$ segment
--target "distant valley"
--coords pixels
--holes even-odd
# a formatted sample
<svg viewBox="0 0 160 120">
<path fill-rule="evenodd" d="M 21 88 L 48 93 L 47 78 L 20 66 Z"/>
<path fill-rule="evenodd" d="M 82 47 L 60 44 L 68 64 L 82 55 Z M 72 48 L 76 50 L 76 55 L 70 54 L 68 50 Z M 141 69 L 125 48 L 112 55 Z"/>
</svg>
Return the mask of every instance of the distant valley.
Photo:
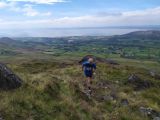
<svg viewBox="0 0 160 120">
<path fill-rule="evenodd" d="M 53 37 L 22 37 L 16 38 L 4 37 L 0 38 L 0 104 L 0 120 L 159 120 L 160 118 L 160 39 L 160 31 L 153 30 L 151 31 L 137 31 L 122 35 L 104 36 L 81 36 L 59 37 L 51 38 Z M 97 69 L 93 79 L 93 83 L 91 87 L 92 91 L 91 96 L 86 92 L 85 81 L 80 62 L 82 61 L 84 56 L 91 56 L 96 59 Z"/>
</svg>

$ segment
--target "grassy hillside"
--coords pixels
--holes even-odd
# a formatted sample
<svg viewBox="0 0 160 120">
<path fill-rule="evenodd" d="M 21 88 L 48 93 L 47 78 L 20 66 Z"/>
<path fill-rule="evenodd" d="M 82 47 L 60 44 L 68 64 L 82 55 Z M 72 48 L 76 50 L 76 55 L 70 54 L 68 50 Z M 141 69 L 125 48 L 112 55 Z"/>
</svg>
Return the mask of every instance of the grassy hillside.
<svg viewBox="0 0 160 120">
<path fill-rule="evenodd" d="M 90 36 L 78 37 L 52 38 L 14 38 L 15 41 L 9 38 L 0 39 L 0 62 L 4 63 L 16 73 L 23 81 L 23 86 L 17 89 L 5 91 L 0 89 L 0 119 L 9 120 L 153 120 L 157 120 L 158 116 L 160 119 L 160 60 L 159 62 L 160 56 L 160 45 L 159 32 L 136 32 L 125 35 L 105 37 L 106 36 L 100 36 L 88 37 Z M 97 70 L 93 80 L 92 89 L 93 93 L 91 96 L 86 93 L 86 89 L 84 85 L 85 78 L 81 69 L 81 65 L 78 64 L 79 60 L 84 56 L 90 54 L 94 55 L 104 60 L 103 62 L 97 61 Z M 106 59 L 112 59 L 119 63 L 119 65 L 113 65 L 106 62 Z M 8 41 L 2 41 L 5 39 Z M 9 41 L 9 45 L 6 43 Z"/>
<path fill-rule="evenodd" d="M 150 107 L 157 111 L 160 111 L 160 94 L 159 89 L 160 85 L 160 81 L 153 78 L 149 75 L 149 71 L 143 68 L 139 68 L 135 66 L 122 65 L 116 66 L 109 65 L 105 63 L 98 63 L 98 68 L 94 79 L 92 88 L 93 90 L 93 94 L 90 99 L 84 92 L 84 88 L 83 84 L 85 79 L 81 71 L 80 66 L 76 62 L 78 61 L 70 61 L 68 62 L 52 60 L 33 60 L 31 61 L 19 62 L 12 64 L 7 65 L 18 75 L 25 81 L 22 87 L 16 90 L 12 91 L 1 91 L 0 94 L 1 97 L 0 102 L 1 103 L 0 110 L 1 117 L 2 115 L 5 120 L 51 120 L 55 119 L 60 120 L 64 120 L 68 119 L 73 120 L 77 119 L 96 120 L 110 120 L 108 119 L 117 120 L 142 120 L 140 119 L 147 120 L 151 118 L 145 116 L 139 111 L 140 107 Z M 154 84 L 149 88 L 136 91 L 133 85 L 126 84 L 130 75 L 134 73 L 142 79 L 149 81 Z M 124 104 L 127 99 L 128 103 Z"/>
</svg>

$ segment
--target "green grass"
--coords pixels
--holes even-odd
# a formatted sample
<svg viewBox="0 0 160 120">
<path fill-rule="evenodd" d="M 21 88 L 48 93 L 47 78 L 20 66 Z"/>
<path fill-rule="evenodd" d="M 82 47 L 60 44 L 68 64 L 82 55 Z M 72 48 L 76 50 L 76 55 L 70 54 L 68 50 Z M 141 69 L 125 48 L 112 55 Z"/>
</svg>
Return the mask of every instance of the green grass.
<svg viewBox="0 0 160 120">
<path fill-rule="evenodd" d="M 17 44 L 14 43 L 7 45 L 0 44 L 0 52 L 6 53 L 0 56 L 0 62 L 5 63 L 21 78 L 23 79 L 23 86 L 18 89 L 10 91 L 0 91 L 0 118 L 1 116 L 6 120 L 143 120 L 150 120 L 150 118 L 141 114 L 138 107 L 150 107 L 160 112 L 160 93 L 159 89 L 160 85 L 160 81 L 153 78 L 149 75 L 150 70 L 154 70 L 160 74 L 160 57 L 159 40 L 140 39 L 124 38 L 125 39 L 119 38 L 117 42 L 112 41 L 108 41 L 108 37 L 95 37 L 81 37 L 55 38 L 49 42 L 45 41 L 45 38 L 19 38 L 32 40 L 35 42 L 22 43 L 17 41 Z M 115 66 L 104 63 L 98 63 L 96 74 L 93 81 L 94 96 L 90 99 L 85 95 L 83 85 L 85 78 L 78 62 L 80 59 L 89 54 L 94 55 L 98 57 L 116 60 L 121 65 Z M 153 83 L 153 87 L 140 91 L 135 91 L 132 85 L 127 85 L 126 83 L 130 74 L 135 74 L 143 80 L 149 81 Z M 105 95 L 111 96 L 111 95 L 115 96 L 115 100 L 108 100 L 104 101 L 100 99 Z M 130 102 L 128 106 L 124 106 L 120 103 L 122 99 L 126 99 Z M 110 86 L 103 88 L 96 84 L 101 82 L 107 83 Z M 74 43 L 69 44 L 67 39 L 76 39 Z M 131 55 L 132 59 L 126 59 L 127 55 Z M 34 43 L 37 41 L 41 41 L 43 43 Z M 20 54 L 12 54 L 13 51 Z"/>
<path fill-rule="evenodd" d="M 116 93 L 117 99 L 113 101 L 100 102 L 94 97 L 90 100 L 83 92 L 83 80 L 85 79 L 81 70 L 81 66 L 77 64 L 77 61 L 64 62 L 65 60 L 64 58 L 57 60 L 27 60 L 22 62 L 21 59 L 16 64 L 10 63 L 8 65 L 14 72 L 22 78 L 24 83 L 22 87 L 16 90 L 10 91 L 0 91 L 0 103 L 2 103 L 0 107 L 0 114 L 7 120 L 26 120 L 30 119 L 37 120 L 75 120 L 79 120 L 83 119 L 85 120 L 102 119 L 107 120 L 111 119 L 120 120 L 140 120 L 144 116 L 139 113 L 138 107 L 145 106 L 151 107 L 159 111 L 160 111 L 159 101 L 160 101 L 159 97 L 160 91 L 159 93 L 158 87 L 145 90 L 135 94 L 134 90 L 131 87 L 124 84 L 127 80 L 130 74 L 135 73 L 145 79 L 150 80 L 154 79 L 148 75 L 147 72 L 148 70 L 144 68 L 139 68 L 140 63 L 132 61 L 134 62 L 133 66 L 126 66 L 125 64 L 115 67 L 102 63 L 98 63 L 97 73 L 93 82 L 93 85 L 96 86 L 96 83 L 102 81 L 109 81 L 112 87 L 109 89 L 103 89 L 97 88 L 95 94 L 100 96 L 114 92 Z M 130 104 L 126 107 L 121 106 L 120 99 L 128 99 Z M 147 116 L 144 120 L 148 120 Z M 153 80 L 154 83 L 158 80 Z"/>
</svg>

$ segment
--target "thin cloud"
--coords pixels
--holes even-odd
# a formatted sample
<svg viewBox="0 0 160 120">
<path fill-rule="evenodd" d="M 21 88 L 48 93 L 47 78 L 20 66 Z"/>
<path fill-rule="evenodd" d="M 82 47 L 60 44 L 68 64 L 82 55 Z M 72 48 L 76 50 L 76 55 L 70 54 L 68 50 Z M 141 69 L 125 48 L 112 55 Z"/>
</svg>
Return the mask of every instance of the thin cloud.
<svg viewBox="0 0 160 120">
<path fill-rule="evenodd" d="M 121 16 L 123 14 L 120 12 L 99 12 L 95 15 L 100 17 L 109 16 Z"/>
<path fill-rule="evenodd" d="M 141 16 L 150 15 L 148 16 L 153 15 L 157 15 L 158 14 L 159 16 L 160 12 L 160 7 L 155 7 L 157 8 L 151 8 L 144 10 L 140 10 L 132 11 L 124 12 L 123 15 L 126 16 Z"/>
<path fill-rule="evenodd" d="M 38 11 L 35 9 L 33 9 L 32 5 L 28 4 L 27 4 L 23 6 L 25 7 L 20 10 L 23 11 L 26 16 L 32 16 L 30 17 L 39 16 L 49 16 L 53 13 L 50 12 L 42 13 Z"/>
<path fill-rule="evenodd" d="M 0 1 L 0 8 L 4 8 L 8 6 L 9 5 L 5 2 Z"/>
<path fill-rule="evenodd" d="M 38 4 L 52 4 L 56 3 L 67 2 L 64 0 L 6 0 L 9 2 L 26 2 Z"/>
<path fill-rule="evenodd" d="M 17 28 L 18 25 L 20 29 L 21 28 L 42 28 L 65 27 L 95 27 L 114 26 L 125 26 L 144 25 L 156 25 L 160 24 L 160 7 L 155 7 L 157 8 L 145 9 L 146 10 L 133 11 L 121 12 L 121 14 L 99 16 L 95 15 L 88 15 L 76 17 L 65 17 L 54 19 L 55 18 L 47 19 L 37 19 L 33 20 L 15 21 L 4 21 L 0 22 L 1 29 L 2 28 Z"/>
<path fill-rule="evenodd" d="M 41 12 L 33 8 L 33 5 L 29 4 L 24 4 L 22 7 L 18 6 L 16 2 L 0 2 L 0 9 L 5 9 L 9 10 L 13 12 L 23 13 L 23 15 L 32 17 L 39 16 L 49 16 L 53 14 L 50 12 Z"/>
</svg>

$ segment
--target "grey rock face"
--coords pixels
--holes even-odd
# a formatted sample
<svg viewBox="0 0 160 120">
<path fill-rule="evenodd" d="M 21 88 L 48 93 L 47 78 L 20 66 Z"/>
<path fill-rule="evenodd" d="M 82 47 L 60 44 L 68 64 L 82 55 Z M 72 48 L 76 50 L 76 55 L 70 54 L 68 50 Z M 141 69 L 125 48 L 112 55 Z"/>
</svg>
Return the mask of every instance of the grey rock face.
<svg viewBox="0 0 160 120">
<path fill-rule="evenodd" d="M 122 106 L 128 106 L 129 105 L 129 101 L 126 99 L 122 99 L 121 102 Z"/>
<path fill-rule="evenodd" d="M 160 120 L 160 112 L 158 112 L 154 110 L 151 108 L 140 107 L 139 109 L 142 114 L 150 117 L 151 119 L 156 120 Z"/>
<path fill-rule="evenodd" d="M 156 117 L 152 120 L 160 120 L 160 117 Z"/>
<path fill-rule="evenodd" d="M 150 75 L 153 77 L 157 76 L 156 75 L 156 72 L 154 71 L 150 71 Z"/>
<path fill-rule="evenodd" d="M 150 81 L 144 80 L 143 80 L 137 76 L 133 74 L 128 78 L 128 82 L 126 83 L 133 85 L 134 89 L 137 90 L 142 90 L 148 88 L 149 88 L 153 85 Z"/>
<path fill-rule="evenodd" d="M 102 100 L 107 101 L 113 101 L 115 99 L 113 97 L 109 95 L 106 95 L 102 97 Z"/>
<path fill-rule="evenodd" d="M 0 120 L 4 120 L 1 118 L 0 116 Z"/>
<path fill-rule="evenodd" d="M 160 74 L 159 74 L 155 71 L 151 71 L 149 72 L 152 77 L 156 79 L 160 80 Z"/>
<path fill-rule="evenodd" d="M 0 113 L 0 120 L 4 120 L 2 116 L 1 115 Z"/>
<path fill-rule="evenodd" d="M 22 80 L 16 75 L 5 65 L 1 63 L 0 64 L 0 89 L 5 90 L 15 89 L 20 87 L 22 84 Z"/>
</svg>

